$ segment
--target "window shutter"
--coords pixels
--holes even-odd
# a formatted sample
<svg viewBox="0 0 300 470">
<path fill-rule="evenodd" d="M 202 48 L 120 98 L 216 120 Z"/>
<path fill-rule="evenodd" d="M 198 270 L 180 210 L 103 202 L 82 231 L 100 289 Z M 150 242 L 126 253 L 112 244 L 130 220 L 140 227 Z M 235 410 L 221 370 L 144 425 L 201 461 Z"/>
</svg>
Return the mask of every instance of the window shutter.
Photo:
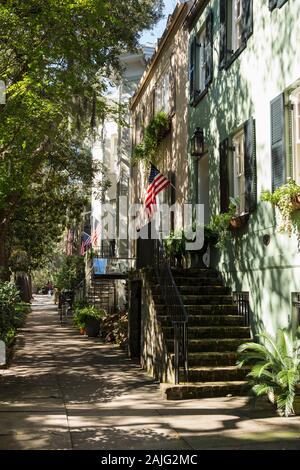
<svg viewBox="0 0 300 470">
<path fill-rule="evenodd" d="M 196 37 L 194 37 L 191 43 L 190 48 L 190 65 L 189 69 L 190 87 L 190 100 L 193 101 L 194 99 L 196 87 L 196 41 Z"/>
<path fill-rule="evenodd" d="M 257 203 L 257 180 L 256 157 L 256 150 L 255 127 L 255 122 L 253 118 L 251 118 L 244 124 L 245 146 L 244 152 L 245 158 L 245 212 L 252 212 L 256 209 Z"/>
<path fill-rule="evenodd" d="M 277 0 L 269 0 L 269 10 L 272 11 L 277 7 Z"/>
<path fill-rule="evenodd" d="M 221 213 L 228 211 L 229 205 L 229 188 L 228 165 L 228 139 L 225 139 L 220 145 L 219 149 L 220 155 L 220 209 Z"/>
<path fill-rule="evenodd" d="M 205 80 L 205 84 L 206 88 L 212 81 L 213 77 L 213 14 L 212 10 L 210 10 L 206 19 L 206 61 Z"/>
<path fill-rule="evenodd" d="M 248 39 L 253 33 L 253 0 L 242 0 L 243 14 L 243 20 L 242 18 L 243 24 L 243 30 L 242 34 L 243 38 L 243 40 L 245 43 Z"/>
<path fill-rule="evenodd" d="M 222 68 L 226 65 L 227 55 L 227 0 L 220 0 L 220 64 L 219 62 L 220 68 Z"/>
<path fill-rule="evenodd" d="M 287 129 L 288 148 L 287 163 L 288 176 L 292 178 L 294 177 L 294 172 L 293 151 L 293 104 L 289 102 L 287 113 L 288 128 Z"/>
<path fill-rule="evenodd" d="M 272 171 L 272 189 L 273 191 L 280 186 L 285 183 L 286 177 L 285 161 L 284 122 L 284 94 L 278 95 L 278 97 L 271 101 L 271 149 Z"/>
</svg>

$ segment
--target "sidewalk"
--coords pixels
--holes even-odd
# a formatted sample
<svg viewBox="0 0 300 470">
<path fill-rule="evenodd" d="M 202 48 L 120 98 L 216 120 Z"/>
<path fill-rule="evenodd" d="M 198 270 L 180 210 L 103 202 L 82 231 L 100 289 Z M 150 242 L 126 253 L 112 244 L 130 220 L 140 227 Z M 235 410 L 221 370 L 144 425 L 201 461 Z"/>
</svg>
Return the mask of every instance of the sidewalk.
<svg viewBox="0 0 300 470">
<path fill-rule="evenodd" d="M 246 398 L 221 398 L 172 402 L 163 400 L 157 383 L 147 377 L 143 371 L 115 346 L 104 344 L 99 340 L 80 336 L 72 326 L 60 327 L 56 308 L 47 296 L 37 296 L 25 327 L 21 333 L 11 367 L 0 371 L 0 449 L 121 449 L 174 450 L 227 449 L 300 449 L 300 417 L 278 418 L 267 404 L 262 408 L 253 409 Z"/>
</svg>

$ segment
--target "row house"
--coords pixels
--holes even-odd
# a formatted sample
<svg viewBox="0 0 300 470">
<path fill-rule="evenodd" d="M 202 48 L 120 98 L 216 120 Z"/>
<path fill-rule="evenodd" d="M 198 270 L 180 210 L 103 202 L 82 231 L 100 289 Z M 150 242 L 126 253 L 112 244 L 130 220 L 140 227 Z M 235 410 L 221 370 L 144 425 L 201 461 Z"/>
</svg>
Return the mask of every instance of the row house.
<svg viewBox="0 0 300 470">
<path fill-rule="evenodd" d="M 183 268 L 169 269 L 180 302 L 174 298 L 174 312 L 181 301 L 184 320 L 179 334 L 177 322 L 168 306 L 168 296 L 155 279 L 141 271 L 132 277 L 130 290 L 132 353 L 140 356 L 144 367 L 162 381 L 186 381 L 186 386 L 169 388 L 167 392 L 178 398 L 243 392 L 245 373 L 235 368 L 237 346 L 259 332 L 266 331 L 275 334 L 278 328 L 299 326 L 300 272 L 299 236 L 290 227 L 280 232 L 281 216 L 277 208 L 261 197 L 266 190 L 272 192 L 286 183 L 300 182 L 300 53 L 296 46 L 300 39 L 300 3 L 295 0 L 197 0 L 190 2 L 180 2 L 169 20 L 166 30 L 131 102 L 134 148 L 142 141 L 144 128 L 159 111 L 165 111 L 170 121 L 169 132 L 161 139 L 155 162 L 161 173 L 169 177 L 172 185 L 159 194 L 160 202 L 178 203 L 176 214 L 170 216 L 170 230 L 185 227 L 181 208 L 184 203 L 204 204 L 204 223 L 209 223 L 216 214 L 226 214 L 234 203 L 236 211 L 223 247 L 212 247 L 206 261 L 207 269 Z M 145 201 L 150 168 L 148 162 L 132 163 L 130 183 L 130 199 L 132 203 Z M 132 254 L 141 259 L 141 266 L 149 264 L 153 255 L 137 241 L 131 245 Z"/>
<path fill-rule="evenodd" d="M 242 227 L 233 231 L 223 250 L 213 250 L 211 265 L 219 270 L 232 290 L 242 295 L 249 304 L 251 325 L 253 333 L 265 331 L 275 334 L 278 328 L 299 325 L 299 313 L 296 302 L 299 297 L 300 259 L 298 238 L 296 233 L 279 233 L 280 215 L 270 203 L 261 201 L 262 192 L 266 190 L 273 191 L 291 178 L 300 183 L 299 125 L 300 57 L 295 45 L 300 38 L 299 16 L 300 3 L 294 0 L 221 0 L 217 1 L 197 1 L 188 21 L 190 34 L 189 47 L 190 55 L 189 64 L 190 76 L 189 133 L 190 139 L 197 128 L 203 133 L 204 151 L 197 156 L 189 155 L 192 178 L 190 188 L 193 200 L 205 204 L 208 220 L 215 212 L 227 212 L 231 198 L 238 198 L 238 213 L 241 217 Z"/>
</svg>

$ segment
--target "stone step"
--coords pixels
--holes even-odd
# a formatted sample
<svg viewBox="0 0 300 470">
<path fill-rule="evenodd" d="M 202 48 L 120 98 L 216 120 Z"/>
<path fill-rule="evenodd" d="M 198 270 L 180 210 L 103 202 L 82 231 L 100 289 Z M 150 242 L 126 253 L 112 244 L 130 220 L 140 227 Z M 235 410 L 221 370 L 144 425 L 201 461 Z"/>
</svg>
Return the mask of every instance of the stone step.
<svg viewBox="0 0 300 470">
<path fill-rule="evenodd" d="M 181 295 L 182 300 L 185 305 L 234 305 L 233 300 L 231 295 L 193 295 Z M 163 299 L 160 293 L 154 291 L 153 296 L 154 302 L 159 305 L 163 305 Z"/>
<path fill-rule="evenodd" d="M 188 318 L 188 324 L 192 326 L 194 325 L 203 326 L 244 326 L 244 318 L 239 315 L 196 315 L 190 314 Z"/>
<path fill-rule="evenodd" d="M 199 353 L 196 352 L 188 354 L 188 362 L 190 367 L 197 366 L 213 366 L 230 365 L 235 366 L 238 359 L 238 354 L 235 352 L 205 352 Z"/>
<path fill-rule="evenodd" d="M 187 305 L 202 305 L 200 304 L 209 305 L 233 305 L 233 300 L 231 295 L 193 295 L 189 294 L 191 295 L 183 295 L 181 296 L 184 304 Z"/>
<path fill-rule="evenodd" d="M 176 285 L 187 286 L 191 285 L 196 286 L 194 285 L 201 286 L 223 286 L 224 284 L 222 280 L 214 277 L 210 278 L 201 278 L 189 276 L 185 277 L 178 276 L 174 276 L 174 278 Z"/>
<path fill-rule="evenodd" d="M 211 315 L 209 316 L 218 315 L 237 315 L 238 311 L 238 308 L 236 304 L 230 305 L 229 304 L 223 305 L 205 305 L 203 304 L 199 305 L 195 305 L 191 304 L 189 305 L 185 305 L 185 308 L 189 316 L 192 315 Z M 164 304 L 158 302 L 156 305 L 156 310 L 159 315 L 166 314 L 167 309 Z"/>
<path fill-rule="evenodd" d="M 188 351 L 191 352 L 236 352 L 238 347 L 242 344 L 251 340 L 243 338 L 226 339 L 222 338 L 218 338 L 212 339 L 204 338 L 206 339 L 188 339 Z M 170 352 L 174 351 L 174 340 L 170 338 L 166 338 L 166 343 Z"/>
<path fill-rule="evenodd" d="M 198 338 L 200 339 L 207 338 L 211 339 L 216 338 L 216 339 L 221 338 L 225 339 L 228 338 L 232 339 L 237 338 L 244 338 L 244 341 L 251 339 L 250 331 L 249 327 L 239 326 L 190 326 L 188 323 L 188 339 L 190 340 Z M 173 337 L 174 333 L 173 326 L 164 326 L 163 328 L 164 334 L 166 338 Z"/>
<path fill-rule="evenodd" d="M 219 286 L 200 286 L 196 285 L 192 286 L 187 286 L 177 285 L 178 288 L 181 295 L 196 295 L 194 296 L 202 295 L 200 296 L 206 295 L 204 296 L 211 295 L 213 296 L 218 295 L 230 295 L 231 291 L 229 287 Z"/>
<path fill-rule="evenodd" d="M 180 285 L 176 284 L 178 290 L 181 295 L 192 295 L 196 296 L 201 295 L 201 296 L 206 295 L 212 296 L 219 295 L 230 295 L 231 291 L 229 287 L 219 286 L 204 286 L 190 285 L 184 286 L 186 285 Z M 152 291 L 154 295 L 161 295 L 161 287 L 157 284 L 152 286 Z"/>
<path fill-rule="evenodd" d="M 201 382 L 238 381 L 242 381 L 246 379 L 246 375 L 250 372 L 250 368 L 239 368 L 233 364 L 229 366 L 211 367 L 212 366 L 193 367 L 189 367 L 188 376 L 189 382 Z M 179 375 L 180 380 L 184 380 L 184 374 L 182 370 Z"/>
<path fill-rule="evenodd" d="M 242 316 L 236 315 L 192 315 L 194 314 L 188 316 L 188 325 L 191 326 L 244 326 L 244 320 Z M 158 314 L 158 318 L 162 325 L 171 326 L 172 322 L 170 316 L 162 314 Z"/>
<path fill-rule="evenodd" d="M 234 396 L 241 396 L 248 395 L 249 391 L 249 384 L 245 381 L 232 381 L 228 382 L 220 381 L 222 382 L 196 383 L 191 383 L 175 385 L 169 384 L 161 384 L 161 388 L 166 398 L 170 400 L 196 399 L 201 398 L 219 397 Z"/>
<path fill-rule="evenodd" d="M 174 278 L 180 277 L 189 278 L 197 278 L 206 279 L 204 278 L 210 279 L 214 278 L 215 279 L 220 279 L 220 275 L 217 271 L 210 269 L 204 269 L 192 268 L 188 269 L 172 268 L 171 270 Z"/>
</svg>

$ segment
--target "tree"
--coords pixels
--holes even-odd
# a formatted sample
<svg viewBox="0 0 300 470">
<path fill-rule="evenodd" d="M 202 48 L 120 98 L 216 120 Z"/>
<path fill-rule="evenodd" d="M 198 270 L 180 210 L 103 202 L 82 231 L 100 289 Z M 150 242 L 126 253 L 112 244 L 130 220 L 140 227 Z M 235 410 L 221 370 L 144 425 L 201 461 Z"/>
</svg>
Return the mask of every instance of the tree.
<svg viewBox="0 0 300 470">
<path fill-rule="evenodd" d="M 67 219 L 65 215 L 71 201 L 71 212 L 74 208 L 72 194 L 77 194 L 76 188 L 84 189 L 89 178 L 93 178 L 94 172 L 85 147 L 93 127 L 109 113 L 120 114 L 116 108 L 110 109 L 105 99 L 105 91 L 110 79 L 120 72 L 118 57 L 123 51 L 136 49 L 139 32 L 157 20 L 161 12 L 161 0 L 53 0 L 44 1 L 36 0 L 7 0 L 0 3 L 0 79 L 5 81 L 7 88 L 6 103 L 0 106 L 0 264 L 3 280 L 8 275 L 11 234 L 47 223 L 38 214 L 35 205 L 40 198 L 42 208 L 48 198 L 47 219 L 53 228 L 59 218 L 63 225 Z M 70 191 L 67 183 L 74 187 Z M 51 207 L 58 201 L 57 208 Z M 35 208 L 31 214 L 30 208 Z"/>
</svg>

